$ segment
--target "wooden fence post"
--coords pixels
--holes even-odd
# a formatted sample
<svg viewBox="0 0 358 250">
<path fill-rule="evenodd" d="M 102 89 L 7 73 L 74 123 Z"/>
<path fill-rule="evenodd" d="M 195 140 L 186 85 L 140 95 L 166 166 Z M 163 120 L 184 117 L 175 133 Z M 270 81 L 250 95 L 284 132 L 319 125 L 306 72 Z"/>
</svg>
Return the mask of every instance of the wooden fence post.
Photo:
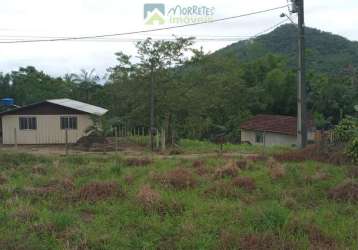
<svg viewBox="0 0 358 250">
<path fill-rule="evenodd" d="M 118 138 L 119 130 L 118 132 L 119 127 L 115 127 L 115 132 L 114 130 L 115 134 L 115 147 L 116 153 L 118 153 L 119 145 L 119 136 Z"/>
<path fill-rule="evenodd" d="M 165 129 L 163 128 L 161 128 L 161 147 L 162 151 L 165 151 L 166 149 L 166 136 Z"/>
<path fill-rule="evenodd" d="M 68 130 L 66 127 L 65 132 L 65 151 L 66 157 L 68 154 L 69 149 L 68 140 Z"/>
<path fill-rule="evenodd" d="M 156 129 L 156 148 L 158 149 L 160 145 L 160 136 L 159 138 L 160 134 L 159 136 L 159 131 L 160 130 Z"/>
<path fill-rule="evenodd" d="M 17 131 L 16 127 L 15 129 L 14 127 L 14 145 L 17 150 L 18 147 L 17 132 Z"/>
</svg>

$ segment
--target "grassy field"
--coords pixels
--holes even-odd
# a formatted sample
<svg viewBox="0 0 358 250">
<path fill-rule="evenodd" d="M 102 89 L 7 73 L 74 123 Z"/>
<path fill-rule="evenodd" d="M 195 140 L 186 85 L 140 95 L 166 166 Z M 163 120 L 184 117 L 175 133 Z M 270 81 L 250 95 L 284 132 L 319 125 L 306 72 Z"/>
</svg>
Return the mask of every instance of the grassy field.
<svg viewBox="0 0 358 250">
<path fill-rule="evenodd" d="M 270 159 L 250 160 L 215 157 L 192 160 L 176 157 L 171 159 L 119 158 L 112 155 L 60 156 L 39 156 L 11 153 L 0 151 L 0 249 L 208 249 L 357 249 L 358 239 L 357 170 L 351 167 L 334 166 L 316 162 L 290 163 L 280 163 Z"/>
</svg>

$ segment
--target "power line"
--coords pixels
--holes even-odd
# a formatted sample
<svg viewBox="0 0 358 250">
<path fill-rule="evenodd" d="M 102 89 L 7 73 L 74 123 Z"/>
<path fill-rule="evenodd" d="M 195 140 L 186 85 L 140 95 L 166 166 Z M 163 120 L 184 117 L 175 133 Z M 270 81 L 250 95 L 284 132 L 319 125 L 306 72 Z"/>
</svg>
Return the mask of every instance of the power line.
<svg viewBox="0 0 358 250">
<path fill-rule="evenodd" d="M 42 39 L 22 40 L 4 41 L 0 41 L 0 44 L 7 44 L 24 43 L 47 42 L 67 41 L 70 40 L 79 40 L 90 39 L 103 38 L 119 36 L 146 33 L 158 31 L 169 30 L 186 27 L 194 26 L 219 22 L 235 19 L 268 12 L 284 8 L 285 8 L 289 5 L 281 6 L 264 10 L 233 16 L 219 19 L 215 19 L 210 21 L 206 21 L 195 23 L 186 24 L 167 27 L 152 29 L 135 31 L 129 32 L 109 34 L 94 35 L 86 36 L 64 37 L 56 38 Z"/>
<path fill-rule="evenodd" d="M 266 33 L 271 30 L 276 28 L 277 27 L 278 27 L 289 20 L 289 18 L 284 19 L 286 20 L 281 21 L 278 23 L 260 32 L 253 36 L 253 38 L 255 38 Z"/>
<path fill-rule="evenodd" d="M 202 42 L 234 42 L 246 39 L 247 40 L 255 38 L 270 31 L 284 23 L 288 21 L 288 19 L 284 19 L 286 20 L 281 21 L 278 23 L 265 29 L 254 35 L 229 36 L 215 35 L 211 35 L 199 37 L 196 37 L 192 35 L 184 35 L 181 37 L 195 37 L 195 41 Z M 69 40 L 67 41 L 74 42 L 78 41 L 85 42 L 106 42 L 110 43 L 121 42 L 139 42 L 145 40 L 145 38 L 120 38 L 113 37 L 109 38 L 99 38 L 95 39 L 75 40 Z M 174 37 L 170 38 L 162 37 L 157 37 L 151 39 L 155 40 L 174 41 L 176 41 Z M 12 39 L 10 38 L 0 38 L 0 41 L 8 41 L 6 40 L 12 41 Z M 46 38 L 40 36 L 36 38 Z M 25 36 L 18 36 L 18 38 L 21 37 L 23 38 Z M 51 38 L 55 38 L 57 37 L 53 37 Z"/>
</svg>

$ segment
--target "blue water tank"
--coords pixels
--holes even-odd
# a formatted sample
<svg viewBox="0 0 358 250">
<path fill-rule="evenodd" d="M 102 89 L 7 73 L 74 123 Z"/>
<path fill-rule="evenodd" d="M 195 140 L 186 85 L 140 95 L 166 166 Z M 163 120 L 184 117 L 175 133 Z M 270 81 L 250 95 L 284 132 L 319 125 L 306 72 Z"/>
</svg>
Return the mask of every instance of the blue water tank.
<svg viewBox="0 0 358 250">
<path fill-rule="evenodd" d="M 14 104 L 14 99 L 12 98 L 4 98 L 0 100 L 1 105 L 6 106 L 13 106 Z"/>
</svg>

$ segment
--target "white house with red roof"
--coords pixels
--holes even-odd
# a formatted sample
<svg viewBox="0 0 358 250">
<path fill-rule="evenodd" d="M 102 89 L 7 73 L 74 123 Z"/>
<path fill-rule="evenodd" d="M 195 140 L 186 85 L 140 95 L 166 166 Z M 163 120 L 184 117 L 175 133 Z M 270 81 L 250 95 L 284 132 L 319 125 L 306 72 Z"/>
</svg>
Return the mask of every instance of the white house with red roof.
<svg viewBox="0 0 358 250">
<path fill-rule="evenodd" d="M 241 142 L 244 142 L 252 144 L 273 145 L 296 145 L 297 139 L 297 117 L 278 115 L 271 115 L 261 114 L 253 117 L 245 122 L 241 124 Z M 307 136 L 309 141 L 313 141 L 315 136 L 315 132 L 316 130 L 312 119 L 307 124 L 308 135 Z"/>
</svg>

